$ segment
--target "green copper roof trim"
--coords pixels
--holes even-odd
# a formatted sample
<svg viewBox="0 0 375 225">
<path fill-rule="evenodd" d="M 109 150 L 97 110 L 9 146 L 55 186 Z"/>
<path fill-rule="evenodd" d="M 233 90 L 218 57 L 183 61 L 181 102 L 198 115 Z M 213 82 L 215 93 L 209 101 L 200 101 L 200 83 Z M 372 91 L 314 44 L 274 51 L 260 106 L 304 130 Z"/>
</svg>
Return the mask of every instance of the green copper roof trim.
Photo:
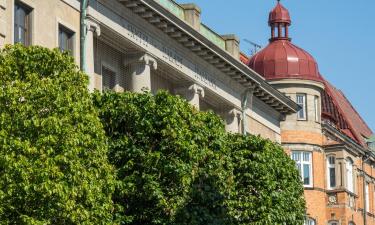
<svg viewBox="0 0 375 225">
<path fill-rule="evenodd" d="M 200 29 L 200 33 L 209 40 L 221 48 L 225 50 L 226 49 L 226 45 L 224 40 L 221 36 L 217 34 L 208 27 L 205 25 L 201 23 Z"/>
<path fill-rule="evenodd" d="M 375 135 L 372 136 L 368 139 L 367 140 L 368 145 L 370 149 L 374 152 L 375 152 Z"/>
<path fill-rule="evenodd" d="M 375 142 L 375 135 L 371 136 L 368 140 L 367 138 L 367 142 L 371 143 Z"/>
<path fill-rule="evenodd" d="M 184 9 L 174 1 L 170 0 L 154 0 L 157 2 L 169 11 L 182 20 L 184 20 L 185 16 L 184 15 Z"/>
<path fill-rule="evenodd" d="M 209 40 L 216 45 L 221 48 L 225 50 L 226 49 L 226 45 L 224 39 L 219 35 L 213 31 L 208 27 L 205 25 L 201 23 L 200 28 L 200 33 Z M 184 9 L 176 2 L 172 0 L 155 0 L 155 1 L 173 14 L 179 18 L 183 21 L 185 21 Z"/>
</svg>

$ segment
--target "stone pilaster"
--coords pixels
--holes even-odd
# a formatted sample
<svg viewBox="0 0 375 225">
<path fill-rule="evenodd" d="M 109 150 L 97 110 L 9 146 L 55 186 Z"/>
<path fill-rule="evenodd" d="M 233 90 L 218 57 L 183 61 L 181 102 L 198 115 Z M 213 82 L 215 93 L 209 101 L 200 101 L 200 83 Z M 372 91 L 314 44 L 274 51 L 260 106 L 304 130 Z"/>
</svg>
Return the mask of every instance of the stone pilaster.
<svg viewBox="0 0 375 225">
<path fill-rule="evenodd" d="M 197 109 L 199 110 L 200 108 L 200 98 L 204 98 L 205 93 L 203 88 L 200 86 L 196 84 L 193 84 L 187 87 L 183 87 L 176 89 L 176 94 L 178 94 L 185 98 L 187 101 Z"/>
<path fill-rule="evenodd" d="M 90 20 L 87 20 L 86 23 L 87 32 L 86 41 L 86 73 L 88 74 L 89 78 L 89 87 L 88 87 L 90 91 L 93 91 L 95 87 L 95 80 L 94 67 L 95 63 L 94 54 L 94 35 L 99 36 L 100 36 L 101 33 L 100 26 L 96 23 Z"/>
<path fill-rule="evenodd" d="M 236 133 L 240 133 L 240 126 L 242 118 L 242 114 L 240 110 L 235 109 L 229 110 L 231 111 L 224 113 L 226 114 L 226 118 L 225 119 L 226 125 L 225 127 L 227 132 Z"/>
<path fill-rule="evenodd" d="M 157 60 L 147 53 L 137 52 L 138 53 L 133 53 L 126 56 L 125 66 L 128 66 L 129 74 L 129 85 L 128 87 L 130 91 L 141 93 L 144 91 L 151 91 L 151 70 L 157 70 Z"/>
<path fill-rule="evenodd" d="M 5 43 L 5 39 L 7 34 L 6 33 L 8 27 L 6 21 L 5 15 L 5 11 L 7 6 L 7 0 L 0 0 L 0 48 L 2 48 L 3 47 Z"/>
</svg>

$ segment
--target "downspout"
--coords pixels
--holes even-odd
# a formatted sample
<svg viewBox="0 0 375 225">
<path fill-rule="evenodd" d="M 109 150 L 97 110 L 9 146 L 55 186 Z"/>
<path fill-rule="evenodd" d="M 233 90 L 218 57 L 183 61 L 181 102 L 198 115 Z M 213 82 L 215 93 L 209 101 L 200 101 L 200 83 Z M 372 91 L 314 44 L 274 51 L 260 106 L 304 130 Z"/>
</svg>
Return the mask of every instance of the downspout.
<svg viewBox="0 0 375 225">
<path fill-rule="evenodd" d="M 80 13 L 80 65 L 81 71 L 86 72 L 87 72 L 86 61 L 86 35 L 87 37 L 86 28 L 86 24 L 85 20 L 87 15 L 88 0 L 81 0 Z"/>
<path fill-rule="evenodd" d="M 249 99 L 250 97 L 250 102 L 252 107 L 252 101 L 254 89 L 253 87 L 251 88 L 246 89 L 242 96 L 241 106 L 242 114 L 242 133 L 244 135 L 246 135 L 246 127 L 247 121 L 246 110 Z"/>
<path fill-rule="evenodd" d="M 366 204 L 367 206 L 366 198 L 365 193 L 366 195 L 366 174 L 364 168 L 364 164 L 365 166 L 366 161 L 370 159 L 370 156 L 367 156 L 367 159 L 363 158 L 362 163 L 363 182 L 363 204 L 364 202 L 363 208 L 364 209 L 363 212 L 364 219 L 363 217 L 364 223 L 362 224 L 367 225 L 367 209 Z"/>
</svg>

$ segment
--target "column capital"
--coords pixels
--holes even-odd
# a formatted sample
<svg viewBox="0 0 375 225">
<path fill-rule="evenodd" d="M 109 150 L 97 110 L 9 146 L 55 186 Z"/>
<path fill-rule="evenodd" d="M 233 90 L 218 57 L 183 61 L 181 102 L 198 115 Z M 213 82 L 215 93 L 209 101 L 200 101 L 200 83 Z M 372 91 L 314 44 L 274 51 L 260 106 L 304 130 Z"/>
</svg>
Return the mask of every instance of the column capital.
<svg viewBox="0 0 375 225">
<path fill-rule="evenodd" d="M 188 87 L 189 92 L 190 90 L 193 94 L 197 94 L 201 96 L 200 97 L 204 98 L 205 94 L 204 88 L 196 84 L 194 84 Z"/>
<path fill-rule="evenodd" d="M 228 113 L 229 116 L 233 118 L 238 117 L 241 121 L 242 119 L 242 111 L 235 108 L 231 109 Z"/>
<path fill-rule="evenodd" d="M 101 34 L 101 29 L 98 23 L 94 22 L 93 20 L 87 19 L 86 22 L 86 27 L 87 31 L 85 32 L 92 32 L 96 34 L 98 36 L 102 35 Z"/>
<path fill-rule="evenodd" d="M 153 69 L 156 70 L 157 68 L 157 60 L 149 54 L 148 53 L 140 52 L 135 52 L 137 53 L 132 53 L 127 55 L 125 61 L 124 59 L 124 64 L 125 66 L 133 64 L 144 64 L 149 66 Z"/>
</svg>

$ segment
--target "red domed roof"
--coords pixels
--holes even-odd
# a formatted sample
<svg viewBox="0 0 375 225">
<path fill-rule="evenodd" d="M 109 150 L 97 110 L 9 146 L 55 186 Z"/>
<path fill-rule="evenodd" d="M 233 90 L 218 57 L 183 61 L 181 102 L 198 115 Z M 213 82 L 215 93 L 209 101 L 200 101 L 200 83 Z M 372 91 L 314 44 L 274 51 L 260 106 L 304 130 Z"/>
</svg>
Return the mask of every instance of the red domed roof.
<svg viewBox="0 0 375 225">
<path fill-rule="evenodd" d="M 280 2 L 278 2 L 274 9 L 269 13 L 269 24 L 276 23 L 286 23 L 291 24 L 291 19 L 288 11 L 285 7 L 284 8 Z"/>
<path fill-rule="evenodd" d="M 312 80 L 316 81 L 323 82 L 323 80 L 318 70 L 318 66 L 316 62 L 312 56 L 308 53 L 302 49 L 294 45 L 288 40 L 276 40 L 271 42 L 268 46 L 256 54 L 251 58 L 248 65 L 251 68 L 263 76 L 268 80 L 283 79 L 301 79 Z"/>
<path fill-rule="evenodd" d="M 323 79 L 319 72 L 317 63 L 313 57 L 307 52 L 291 43 L 291 39 L 289 37 L 288 28 L 291 22 L 288 10 L 286 9 L 278 2 L 276 7 L 270 12 L 269 20 L 269 24 L 271 28 L 272 34 L 269 45 L 259 52 L 250 58 L 248 65 L 251 68 L 268 80 L 285 79 L 300 79 L 317 81 L 323 83 Z"/>
</svg>

